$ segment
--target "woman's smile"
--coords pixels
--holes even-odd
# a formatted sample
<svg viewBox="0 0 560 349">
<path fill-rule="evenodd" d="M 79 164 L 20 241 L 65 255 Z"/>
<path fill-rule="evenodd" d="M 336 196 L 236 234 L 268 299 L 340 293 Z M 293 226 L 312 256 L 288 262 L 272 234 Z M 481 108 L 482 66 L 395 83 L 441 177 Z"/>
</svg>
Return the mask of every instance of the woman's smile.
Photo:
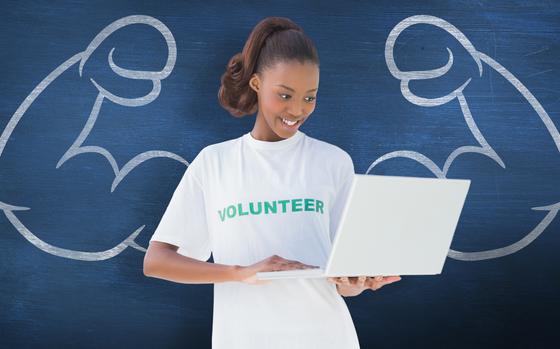
<svg viewBox="0 0 560 349">
<path fill-rule="evenodd" d="M 292 120 L 280 117 L 280 121 L 283 127 L 289 130 L 295 130 L 299 128 L 303 119 L 299 119 L 294 123 Z"/>
</svg>

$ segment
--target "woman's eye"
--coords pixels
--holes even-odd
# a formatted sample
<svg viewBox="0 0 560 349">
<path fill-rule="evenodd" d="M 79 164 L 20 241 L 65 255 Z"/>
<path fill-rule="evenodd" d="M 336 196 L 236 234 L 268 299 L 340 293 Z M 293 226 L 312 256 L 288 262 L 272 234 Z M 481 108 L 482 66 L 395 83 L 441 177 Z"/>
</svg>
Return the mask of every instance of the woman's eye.
<svg viewBox="0 0 560 349">
<path fill-rule="evenodd" d="M 284 94 L 280 94 L 281 98 L 285 100 L 290 98 L 284 98 L 284 96 L 288 97 L 292 97 L 290 95 Z M 309 98 L 308 101 L 309 102 L 313 102 L 316 98 L 317 97 L 307 97 Z"/>
</svg>

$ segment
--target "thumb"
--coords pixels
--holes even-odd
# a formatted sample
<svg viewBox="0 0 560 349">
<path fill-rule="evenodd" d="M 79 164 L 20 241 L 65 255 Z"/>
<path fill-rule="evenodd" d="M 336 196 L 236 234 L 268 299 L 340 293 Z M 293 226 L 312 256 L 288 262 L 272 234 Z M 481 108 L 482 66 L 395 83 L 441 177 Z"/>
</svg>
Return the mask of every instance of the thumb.
<svg viewBox="0 0 560 349">
<path fill-rule="evenodd" d="M 389 276 L 385 277 L 383 281 L 384 281 L 388 283 L 396 282 L 397 281 L 401 280 L 401 277 L 399 276 Z"/>
</svg>

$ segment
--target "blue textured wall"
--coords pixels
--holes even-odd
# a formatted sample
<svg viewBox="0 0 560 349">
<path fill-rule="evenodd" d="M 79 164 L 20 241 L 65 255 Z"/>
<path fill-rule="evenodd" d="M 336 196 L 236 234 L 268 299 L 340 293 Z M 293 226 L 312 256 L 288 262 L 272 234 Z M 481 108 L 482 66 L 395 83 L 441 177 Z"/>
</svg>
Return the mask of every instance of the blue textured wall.
<svg viewBox="0 0 560 349">
<path fill-rule="evenodd" d="M 230 57 L 240 51 L 252 27 L 265 16 L 286 16 L 300 24 L 317 45 L 321 61 L 320 87 L 315 112 L 301 129 L 309 135 L 340 146 L 352 155 L 357 173 L 409 175 L 472 179 L 471 187 L 442 276 L 409 276 L 380 290 L 347 299 L 363 348 L 438 347 L 544 347 L 557 337 L 560 283 L 560 226 L 557 214 L 560 207 L 560 64 L 560 3 L 533 1 L 312 2 L 208 1 L 78 1 L 3 1 L 0 16 L 0 198 L 0 318 L 0 347 L 124 347 L 209 348 L 211 343 L 212 285 L 183 285 L 143 276 L 142 265 L 145 248 L 186 166 L 204 146 L 239 136 L 252 128 L 254 118 L 233 119 L 216 101 L 219 79 Z"/>
</svg>

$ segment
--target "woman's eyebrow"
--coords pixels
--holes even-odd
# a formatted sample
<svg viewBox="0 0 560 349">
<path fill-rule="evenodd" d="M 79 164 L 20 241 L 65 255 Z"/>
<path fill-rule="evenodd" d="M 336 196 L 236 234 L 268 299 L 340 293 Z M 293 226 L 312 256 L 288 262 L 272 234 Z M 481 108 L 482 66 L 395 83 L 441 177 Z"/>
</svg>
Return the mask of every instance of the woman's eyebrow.
<svg viewBox="0 0 560 349">
<path fill-rule="evenodd" d="M 292 91 L 295 92 L 295 90 L 285 85 L 281 84 L 277 84 L 276 86 L 280 86 Z M 306 92 L 311 92 L 317 90 L 317 88 L 309 90 Z"/>
</svg>

